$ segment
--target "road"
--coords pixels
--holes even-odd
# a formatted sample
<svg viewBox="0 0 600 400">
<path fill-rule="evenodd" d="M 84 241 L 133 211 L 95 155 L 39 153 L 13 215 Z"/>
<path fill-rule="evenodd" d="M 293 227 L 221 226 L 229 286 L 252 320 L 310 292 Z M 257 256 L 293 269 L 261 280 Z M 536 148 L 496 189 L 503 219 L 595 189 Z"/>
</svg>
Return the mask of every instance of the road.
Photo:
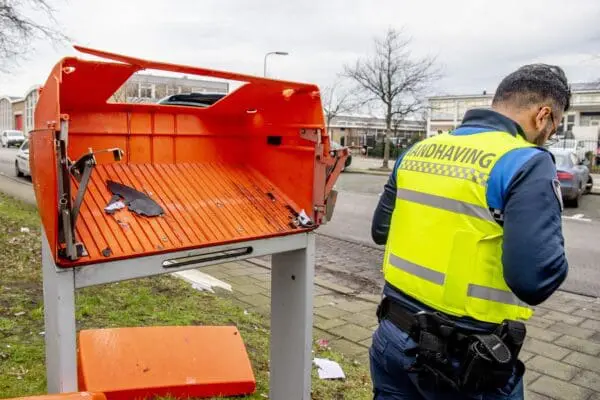
<svg viewBox="0 0 600 400">
<path fill-rule="evenodd" d="M 563 230 L 565 238 L 567 255 L 570 266 L 569 275 L 562 288 L 568 291 L 592 296 L 600 297 L 600 216 L 600 195 L 588 195 L 583 197 L 581 206 L 577 209 L 569 208 L 565 209 L 563 216 Z M 372 175 L 345 173 L 341 177 L 336 185 L 339 194 L 333 220 L 319 229 L 319 233 L 334 237 L 353 241 L 373 246 L 370 236 L 370 225 L 372 215 L 387 177 Z"/>
<path fill-rule="evenodd" d="M 336 185 L 339 195 L 333 219 L 326 225 L 319 228 L 318 233 L 322 234 L 317 241 L 317 273 L 331 279 L 336 278 L 340 284 L 359 290 L 372 293 L 378 292 L 382 283 L 381 270 L 382 248 L 373 244 L 370 238 L 370 227 L 372 215 L 387 177 L 383 176 L 349 173 L 344 173 Z M 600 195 L 590 195 L 583 198 L 581 206 L 576 209 L 566 208 L 563 217 L 563 228 L 570 267 L 568 279 L 563 286 L 564 290 L 596 297 L 600 297 L 600 247 L 597 243 L 600 239 Z M 0 189 L 24 200 L 34 202 L 30 178 L 15 178 L 14 159 L 17 150 L 0 148 Z"/>
</svg>

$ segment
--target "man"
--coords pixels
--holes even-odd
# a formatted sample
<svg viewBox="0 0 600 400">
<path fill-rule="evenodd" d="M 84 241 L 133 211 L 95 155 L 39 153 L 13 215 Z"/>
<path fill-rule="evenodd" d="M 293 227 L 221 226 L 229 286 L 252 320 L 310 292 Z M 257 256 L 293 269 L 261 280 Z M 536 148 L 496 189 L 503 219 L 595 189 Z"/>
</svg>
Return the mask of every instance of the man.
<svg viewBox="0 0 600 400">
<path fill-rule="evenodd" d="M 530 307 L 546 300 L 566 278 L 568 267 L 561 228 L 562 201 L 553 156 L 541 147 L 556 131 L 570 100 L 570 92 L 565 74 L 559 67 L 537 64 L 522 67 L 505 78 L 496 90 L 491 110 L 474 110 L 467 112 L 461 125 L 455 131 L 435 136 L 416 144 L 399 158 L 381 197 L 373 218 L 372 235 L 375 242 L 386 245 L 383 269 L 386 282 L 378 314 L 380 325 L 374 334 L 370 355 L 375 399 L 522 399 L 524 366 L 517 358 L 525 336 L 523 321 L 533 315 Z"/>
</svg>

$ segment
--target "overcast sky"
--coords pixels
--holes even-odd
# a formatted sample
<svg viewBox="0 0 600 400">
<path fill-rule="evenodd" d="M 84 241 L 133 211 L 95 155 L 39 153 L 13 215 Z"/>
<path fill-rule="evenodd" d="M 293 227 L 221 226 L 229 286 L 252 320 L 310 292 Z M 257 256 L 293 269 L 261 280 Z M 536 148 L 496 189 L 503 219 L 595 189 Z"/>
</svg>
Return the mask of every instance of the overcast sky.
<svg viewBox="0 0 600 400">
<path fill-rule="evenodd" d="M 600 79 L 600 0 L 389 0 L 176 0 L 169 1 L 149 0 L 138 1 L 126 0 L 53 0 L 59 23 L 74 42 L 87 46 L 152 59 L 261 75 L 264 52 L 277 50 L 290 52 L 290 56 L 269 58 L 269 73 L 275 77 L 327 85 L 343 70 L 343 65 L 370 54 L 374 37 L 383 35 L 388 27 L 402 28 L 413 37 L 412 49 L 415 55 L 437 55 L 446 77 L 435 85 L 434 94 L 477 93 L 485 89 L 492 91 L 503 76 L 520 65 L 533 62 L 555 63 L 564 68 L 570 81 L 579 82 Z M 37 43 L 28 58 L 13 68 L 12 75 L 0 74 L 0 94 L 20 96 L 34 84 L 44 82 L 51 68 L 62 56 L 77 54 L 72 48 Z"/>
</svg>

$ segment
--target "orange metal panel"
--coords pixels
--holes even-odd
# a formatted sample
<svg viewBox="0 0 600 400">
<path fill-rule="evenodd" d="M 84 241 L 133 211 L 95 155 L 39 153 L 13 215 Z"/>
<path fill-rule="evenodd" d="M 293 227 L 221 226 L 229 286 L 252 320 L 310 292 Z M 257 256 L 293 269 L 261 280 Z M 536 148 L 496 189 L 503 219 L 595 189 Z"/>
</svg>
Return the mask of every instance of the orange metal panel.
<svg viewBox="0 0 600 400">
<path fill-rule="evenodd" d="M 79 332 L 79 364 L 80 388 L 104 392 L 108 400 L 126 400 L 168 395 L 176 398 L 226 396 L 249 394 L 255 391 L 255 380 L 251 365 L 239 332 L 236 327 L 195 326 L 197 327 L 157 327 L 86 330 Z"/>
<path fill-rule="evenodd" d="M 327 194 L 339 171 L 327 180 L 327 166 L 334 165 L 329 150 L 329 139 L 324 130 L 324 121 L 318 88 L 314 85 L 273 80 L 233 73 L 145 60 L 88 49 L 81 49 L 88 53 L 111 59 L 120 63 L 65 58 L 56 65 L 42 90 L 36 111 L 36 130 L 52 127 L 52 132 L 33 134 L 32 167 L 39 209 L 57 264 L 71 266 L 268 237 L 299 232 L 290 225 L 292 214 L 304 209 L 309 216 L 320 223 Z M 99 150 L 118 147 L 125 151 L 125 157 L 117 164 L 108 153 L 99 154 L 76 226 L 77 240 L 83 243 L 90 255 L 73 262 L 57 258 L 57 171 L 49 167 L 55 165 L 53 145 L 49 140 L 60 128 L 59 116 L 69 120 L 68 157 L 75 161 L 90 149 Z M 148 104 L 119 104 L 106 101 L 135 71 L 150 68 L 244 81 L 243 85 L 213 105 L 205 108 Z M 125 210 L 108 217 L 103 210 L 111 196 L 106 187 L 108 178 L 148 193 L 165 209 L 165 215 L 157 218 L 140 217 Z M 303 129 L 312 130 L 313 136 L 301 135 Z M 111 254 L 106 258 L 101 252 L 108 248 Z M 73 197 L 77 185 L 73 180 Z"/>
<path fill-rule="evenodd" d="M 43 227 L 54 254 L 56 254 L 55 244 L 58 240 L 58 197 L 57 192 L 58 184 L 56 164 L 57 165 L 55 146 L 55 132 L 52 130 L 37 130 L 30 137 L 30 164 L 32 180 L 35 194 Z"/>
<path fill-rule="evenodd" d="M 10 399 L 5 400 L 107 400 L 106 396 L 102 393 L 82 392 L 78 392 L 76 393 L 67 393 L 46 395 L 34 396 L 23 397 Z"/>
<path fill-rule="evenodd" d="M 282 192 L 257 171 L 245 165 L 236 165 L 224 163 L 130 164 L 114 163 L 97 166 L 92 175 L 76 227 L 77 234 L 84 244 L 89 255 L 74 262 L 59 259 L 61 266 L 71 266 L 159 253 L 172 250 L 204 247 L 225 243 L 300 232 L 304 230 L 289 224 L 294 217 L 287 206 L 297 209 L 296 205 Z M 147 194 L 164 208 L 165 215 L 152 218 L 140 216 L 126 209 L 119 210 L 113 215 L 106 214 L 103 210 L 112 196 L 105 184 L 109 180 L 125 184 Z M 73 180 L 73 194 L 77 189 L 77 182 Z M 106 256 L 101 253 L 110 248 L 110 255 Z"/>
</svg>

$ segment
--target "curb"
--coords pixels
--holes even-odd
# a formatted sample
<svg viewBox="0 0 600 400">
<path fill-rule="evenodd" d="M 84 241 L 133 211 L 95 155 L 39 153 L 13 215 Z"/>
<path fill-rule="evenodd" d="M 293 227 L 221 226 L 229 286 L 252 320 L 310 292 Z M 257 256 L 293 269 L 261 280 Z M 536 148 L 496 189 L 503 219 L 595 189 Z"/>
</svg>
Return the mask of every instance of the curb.
<svg viewBox="0 0 600 400">
<path fill-rule="evenodd" d="M 354 174 L 374 175 L 377 176 L 387 176 L 391 173 L 391 169 L 389 172 L 378 171 L 374 171 L 361 169 L 346 169 L 343 173 Z"/>
</svg>

